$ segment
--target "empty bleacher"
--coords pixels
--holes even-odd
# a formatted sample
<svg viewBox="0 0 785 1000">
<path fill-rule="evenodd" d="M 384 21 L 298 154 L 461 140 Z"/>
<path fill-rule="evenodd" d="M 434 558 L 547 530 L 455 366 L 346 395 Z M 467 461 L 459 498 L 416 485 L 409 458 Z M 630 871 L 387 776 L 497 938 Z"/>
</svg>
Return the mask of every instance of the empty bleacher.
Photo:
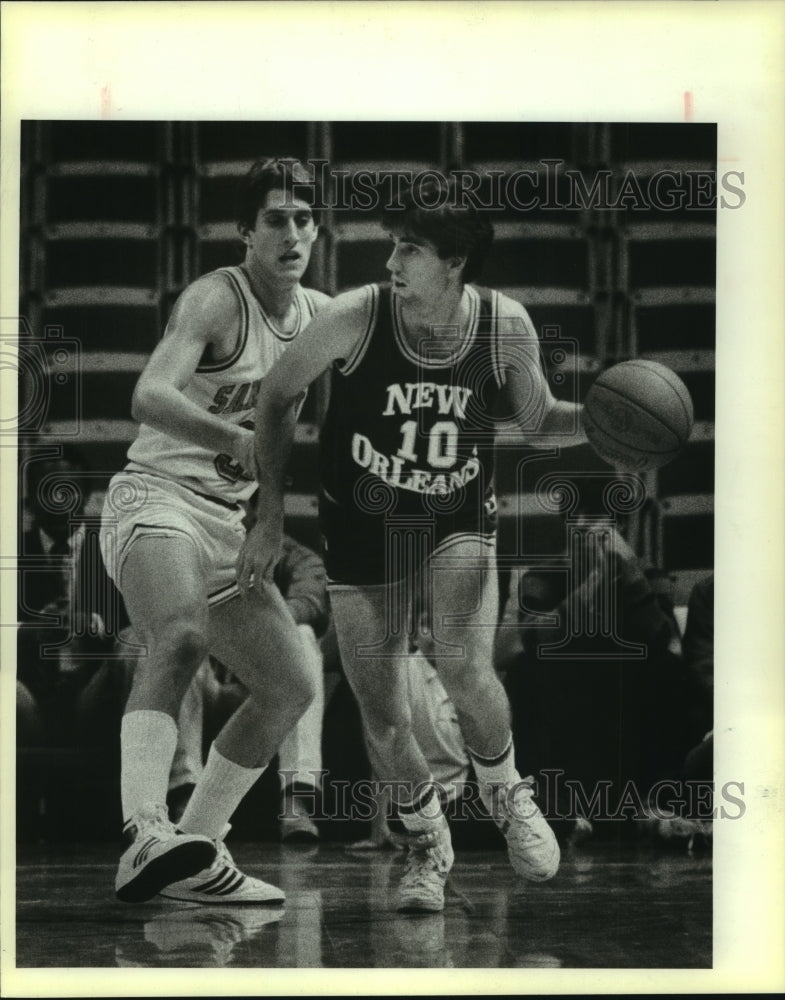
<svg viewBox="0 0 785 1000">
<path fill-rule="evenodd" d="M 172 126 L 162 123 L 26 122 L 27 181 L 29 185 L 28 217 L 22 220 L 22 246 L 30 263 L 26 284 L 21 290 L 21 309 L 39 338 L 46 329 L 60 328 L 80 345 L 78 361 L 80 385 L 79 404 L 59 393 L 49 415 L 49 435 L 68 437 L 77 419 L 79 443 L 92 467 L 109 473 L 120 463 L 134 428 L 129 416 L 132 387 L 159 336 L 167 305 L 175 291 L 176 276 L 172 273 L 174 220 L 171 183 Z"/>
</svg>

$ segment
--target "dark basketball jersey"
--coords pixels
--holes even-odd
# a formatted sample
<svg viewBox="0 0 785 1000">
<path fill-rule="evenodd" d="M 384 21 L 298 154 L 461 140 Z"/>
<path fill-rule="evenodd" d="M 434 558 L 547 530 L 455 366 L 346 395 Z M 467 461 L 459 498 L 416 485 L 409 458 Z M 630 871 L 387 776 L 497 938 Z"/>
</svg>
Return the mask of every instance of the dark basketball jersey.
<svg viewBox="0 0 785 1000">
<path fill-rule="evenodd" d="M 344 507 L 371 514 L 384 512 L 391 515 L 447 514 L 468 506 L 478 509 L 485 503 L 493 474 L 493 434 L 503 378 L 497 355 L 498 292 L 466 286 L 471 315 L 466 333 L 460 336 L 457 329 L 439 328 L 415 351 L 405 339 L 397 302 L 388 285 L 369 285 L 367 290 L 371 307 L 369 325 L 350 356 L 334 366 L 329 406 L 321 436 L 321 481 L 326 498 Z"/>
</svg>

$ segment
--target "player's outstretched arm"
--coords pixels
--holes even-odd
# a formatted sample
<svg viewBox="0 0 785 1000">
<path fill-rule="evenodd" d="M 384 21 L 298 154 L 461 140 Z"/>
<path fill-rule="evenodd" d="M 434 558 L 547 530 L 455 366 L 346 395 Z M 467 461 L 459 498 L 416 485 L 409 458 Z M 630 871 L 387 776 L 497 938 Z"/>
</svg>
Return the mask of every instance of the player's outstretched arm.
<svg viewBox="0 0 785 1000">
<path fill-rule="evenodd" d="M 253 471 L 253 434 L 248 430 L 228 423 L 206 412 L 186 397 L 182 391 L 194 374 L 207 349 L 220 344 L 228 344 L 231 351 L 239 334 L 241 318 L 239 304 L 235 294 L 227 282 L 218 276 L 209 275 L 199 280 L 187 288 L 176 302 L 164 336 L 153 352 L 135 388 L 132 401 L 132 418 L 186 441 L 200 445 L 218 453 L 227 453 L 239 461 L 246 471 Z"/>
<path fill-rule="evenodd" d="M 280 556 L 283 520 L 283 490 L 284 471 L 294 433 L 296 402 L 307 389 L 334 361 L 348 357 L 366 328 L 370 314 L 370 297 L 366 287 L 339 296 L 320 310 L 308 326 L 278 360 L 262 381 L 257 403 L 255 439 L 259 484 L 256 523 L 245 539 L 237 564 L 237 577 L 241 592 L 248 593 L 252 577 L 272 579 L 273 570 Z"/>
<path fill-rule="evenodd" d="M 582 405 L 556 399 L 552 393 L 545 374 L 537 335 L 528 313 L 521 305 L 505 296 L 502 300 L 504 315 L 500 325 L 501 335 L 510 339 L 506 349 L 502 340 L 500 354 L 504 368 L 505 390 L 508 411 L 513 413 L 527 444 L 535 447 L 574 446 L 587 441 L 582 422 Z"/>
</svg>

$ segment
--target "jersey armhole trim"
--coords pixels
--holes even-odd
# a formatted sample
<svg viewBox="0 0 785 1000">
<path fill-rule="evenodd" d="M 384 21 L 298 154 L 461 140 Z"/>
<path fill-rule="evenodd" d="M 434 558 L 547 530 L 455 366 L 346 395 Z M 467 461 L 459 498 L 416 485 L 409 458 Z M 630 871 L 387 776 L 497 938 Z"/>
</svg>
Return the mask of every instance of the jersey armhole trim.
<svg viewBox="0 0 785 1000">
<path fill-rule="evenodd" d="M 506 374 L 501 361 L 501 354 L 499 345 L 500 331 L 500 314 L 501 304 L 499 300 L 499 293 L 493 289 L 491 296 L 491 351 L 494 374 L 499 389 L 503 388 L 506 383 Z"/>
<path fill-rule="evenodd" d="M 358 340 L 349 356 L 344 360 L 343 364 L 336 364 L 337 370 L 343 375 L 349 375 L 356 370 L 365 355 L 378 318 L 379 300 L 379 285 L 373 284 L 367 287 L 370 304 L 368 320 L 365 331 Z"/>
<path fill-rule="evenodd" d="M 199 364 L 195 371 L 200 374 L 211 373 L 219 373 L 226 370 L 234 365 L 242 354 L 246 346 L 249 333 L 249 315 L 248 304 L 235 274 L 229 269 L 221 269 L 216 272 L 226 276 L 239 301 L 241 309 L 241 330 L 237 345 L 229 358 L 214 364 Z"/>
<path fill-rule="evenodd" d="M 307 318 L 307 322 L 314 318 L 316 313 L 316 309 L 311 295 L 310 290 L 301 288 L 301 290 L 308 314 Z"/>
</svg>

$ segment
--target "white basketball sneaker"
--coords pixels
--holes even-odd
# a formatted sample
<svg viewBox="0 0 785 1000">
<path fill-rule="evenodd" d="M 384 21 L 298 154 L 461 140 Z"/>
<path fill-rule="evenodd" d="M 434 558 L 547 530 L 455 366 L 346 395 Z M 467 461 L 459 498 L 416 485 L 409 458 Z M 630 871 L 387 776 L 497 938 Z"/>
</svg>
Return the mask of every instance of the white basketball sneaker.
<svg viewBox="0 0 785 1000">
<path fill-rule="evenodd" d="M 229 827 L 215 843 L 217 853 L 212 864 L 190 877 L 168 885 L 159 892 L 164 898 L 182 901 L 216 904 L 279 904 L 284 902 L 285 894 L 282 890 L 259 879 L 245 874 L 240 871 L 224 843 L 224 839 Z"/>
<path fill-rule="evenodd" d="M 507 842 L 509 860 L 518 875 L 530 881 L 546 881 L 557 873 L 560 861 L 560 849 L 554 833 L 539 808 L 533 800 L 533 790 L 528 780 L 484 787 L 480 785 L 480 793 L 483 803 Z"/>
<path fill-rule="evenodd" d="M 449 827 L 443 816 L 440 825 L 436 830 L 417 835 L 409 834 L 406 838 L 408 853 L 405 862 L 405 869 L 395 897 L 395 909 L 401 912 L 441 912 L 444 907 L 444 888 L 454 860 Z"/>
<path fill-rule="evenodd" d="M 130 843 L 120 859 L 115 884 L 116 896 L 124 902 L 143 902 L 152 898 L 167 884 L 198 872 L 215 858 L 216 850 L 214 843 L 205 836 L 178 833 L 168 817 L 165 805 L 149 803 L 144 805 L 129 822 L 124 830 L 124 836 Z"/>
</svg>

